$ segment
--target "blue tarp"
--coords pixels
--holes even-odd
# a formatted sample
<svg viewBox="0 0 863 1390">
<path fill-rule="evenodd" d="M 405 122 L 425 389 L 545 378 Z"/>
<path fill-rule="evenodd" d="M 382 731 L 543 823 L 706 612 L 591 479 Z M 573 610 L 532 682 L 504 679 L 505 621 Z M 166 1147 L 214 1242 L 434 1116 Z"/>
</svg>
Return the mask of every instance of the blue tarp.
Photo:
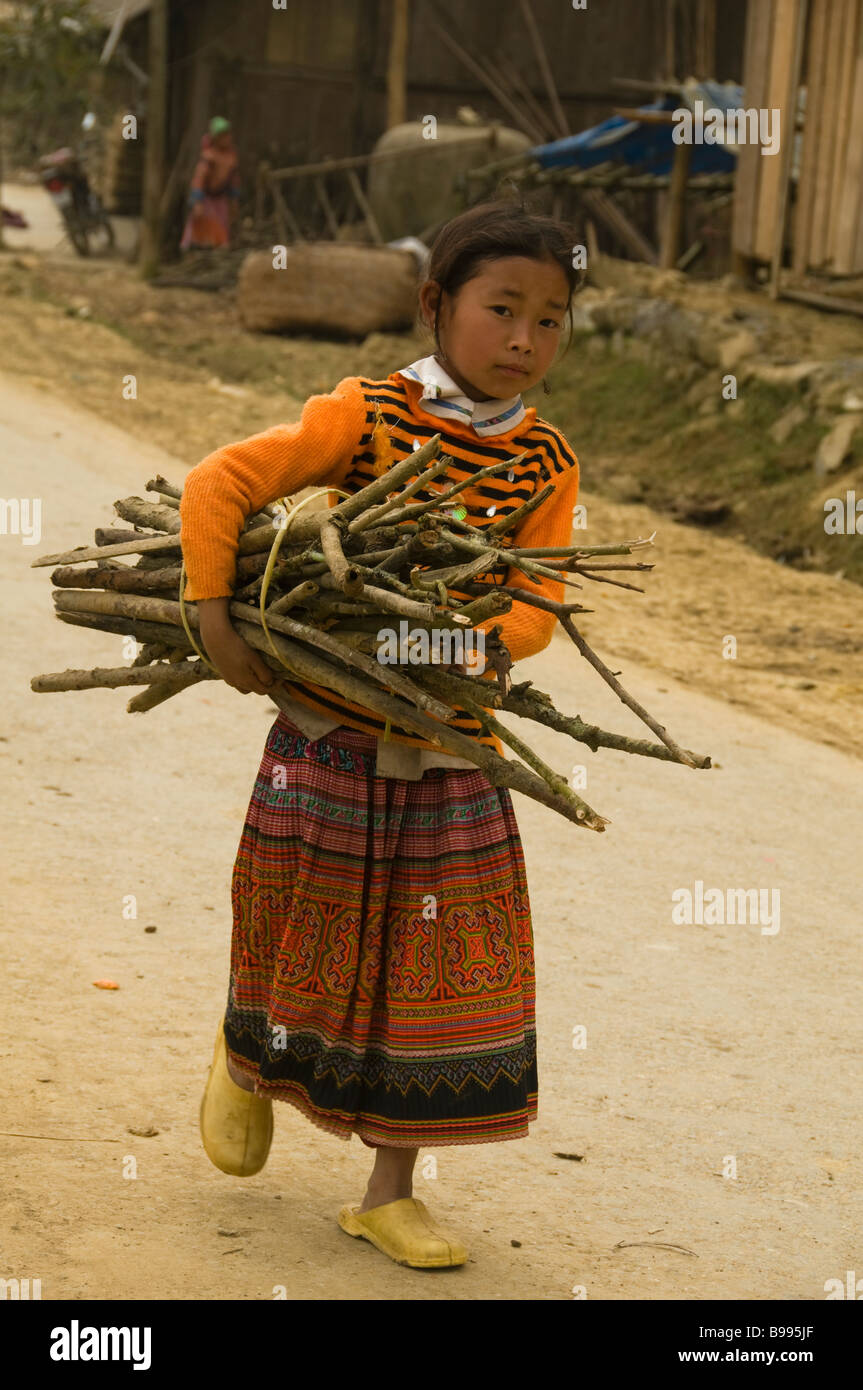
<svg viewBox="0 0 863 1390">
<path fill-rule="evenodd" d="M 669 174 L 677 147 L 672 138 L 673 125 L 646 123 L 614 116 L 587 130 L 532 149 L 528 155 L 544 168 L 589 168 L 611 161 L 628 164 L 636 173 Z M 696 99 L 702 102 L 705 115 L 710 108 L 723 110 L 742 107 L 743 91 L 737 84 L 688 83 L 681 97 L 668 96 L 636 109 L 646 111 L 672 111 L 687 106 L 693 110 Z M 692 143 L 690 173 L 732 172 L 736 164 L 735 155 L 721 144 Z"/>
</svg>

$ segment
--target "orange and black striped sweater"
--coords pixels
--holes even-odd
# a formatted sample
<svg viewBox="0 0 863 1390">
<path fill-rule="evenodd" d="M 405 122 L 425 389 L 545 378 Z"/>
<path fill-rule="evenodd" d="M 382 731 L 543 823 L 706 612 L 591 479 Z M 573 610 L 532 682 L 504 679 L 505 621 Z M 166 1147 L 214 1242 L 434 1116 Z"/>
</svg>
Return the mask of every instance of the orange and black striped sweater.
<svg viewBox="0 0 863 1390">
<path fill-rule="evenodd" d="M 529 409 L 510 431 L 479 437 L 470 423 L 443 419 L 424 410 L 421 384 L 395 372 L 382 381 L 348 376 L 330 393 L 310 397 L 298 423 L 278 425 L 214 451 L 188 473 L 180 505 L 182 547 L 187 576 L 184 599 L 192 601 L 232 595 L 236 583 L 237 541 L 247 516 L 269 502 L 311 486 L 332 485 L 352 494 L 371 482 L 382 469 L 399 461 L 439 432 L 442 452 L 452 456 L 453 465 L 435 487 L 465 479 L 493 462 L 526 454 L 513 468 L 464 489 L 457 497 L 467 510 L 466 521 L 481 529 L 516 509 L 550 481 L 554 490 L 509 536 L 510 544 L 526 547 L 569 546 L 580 477 L 577 459 L 560 432 Z M 511 611 L 476 625 L 485 632 L 497 625 L 514 662 L 540 652 L 550 643 L 556 615 L 514 600 Z M 385 734 L 385 718 L 319 686 L 284 678 L 284 688 L 297 702 L 376 737 Z M 563 601 L 564 583 L 545 577 L 535 586 L 515 568 L 499 566 L 495 581 Z M 502 754 L 501 743 L 465 711 L 457 710 L 449 725 Z M 435 746 L 417 734 L 392 724 L 390 740 L 428 750 Z M 414 500 L 430 500 L 434 493 L 421 491 Z"/>
</svg>

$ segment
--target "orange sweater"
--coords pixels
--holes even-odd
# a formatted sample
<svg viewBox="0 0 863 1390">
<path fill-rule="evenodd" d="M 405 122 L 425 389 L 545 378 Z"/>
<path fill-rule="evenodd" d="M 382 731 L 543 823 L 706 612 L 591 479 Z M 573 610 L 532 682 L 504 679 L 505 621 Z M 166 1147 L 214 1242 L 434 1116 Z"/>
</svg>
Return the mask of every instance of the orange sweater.
<svg viewBox="0 0 863 1390">
<path fill-rule="evenodd" d="M 206 457 L 187 475 L 180 507 L 182 547 L 188 580 L 184 595 L 187 602 L 231 595 L 235 586 L 237 544 L 246 516 L 277 498 L 294 494 L 309 486 L 332 485 L 352 494 L 375 479 L 373 468 L 382 448 L 389 467 L 438 432 L 441 436 L 441 452 L 451 456 L 454 463 L 436 487 L 464 479 L 490 463 L 528 453 L 513 469 L 464 489 L 457 497 L 467 510 L 466 521 L 481 529 L 516 509 L 551 480 L 555 491 L 501 542 L 526 547 L 568 546 L 571 542 L 573 509 L 578 496 L 579 464 L 562 435 L 531 408 L 511 431 L 479 438 L 469 423 L 441 419 L 423 408 L 421 384 L 394 373 L 382 381 L 348 376 L 329 394 L 313 396 L 305 403 L 299 423 L 276 425 L 247 439 L 223 446 Z M 557 622 L 555 615 L 514 600 L 511 611 L 476 625 L 487 632 L 497 624 L 515 663 L 546 648 Z M 386 727 L 384 718 L 321 687 L 284 678 L 284 688 L 296 700 L 351 727 L 380 736 Z M 496 581 L 563 601 L 564 583 L 546 578 L 533 586 L 518 569 L 499 565 Z M 464 711 L 457 711 L 450 725 L 502 753 L 499 739 L 482 734 L 479 723 Z M 390 738 L 419 748 L 434 748 L 426 739 L 392 724 Z M 432 494 L 422 491 L 414 500 L 429 500 Z"/>
</svg>

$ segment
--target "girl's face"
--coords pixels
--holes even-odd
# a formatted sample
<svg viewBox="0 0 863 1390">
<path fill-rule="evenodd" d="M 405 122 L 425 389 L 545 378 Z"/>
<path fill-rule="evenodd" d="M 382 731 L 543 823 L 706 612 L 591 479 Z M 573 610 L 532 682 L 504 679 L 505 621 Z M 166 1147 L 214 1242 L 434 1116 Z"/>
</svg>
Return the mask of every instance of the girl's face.
<svg viewBox="0 0 863 1390">
<path fill-rule="evenodd" d="M 441 308 L 438 331 L 444 367 L 471 400 L 505 399 L 529 390 L 541 380 L 554 357 L 559 343 L 569 296 L 569 286 L 563 271 L 555 262 L 516 256 L 499 258 L 485 264 L 475 276 L 461 287 L 454 300 L 445 294 Z M 440 289 L 437 282 L 429 280 L 420 290 L 420 302 L 427 325 L 432 326 Z"/>
</svg>

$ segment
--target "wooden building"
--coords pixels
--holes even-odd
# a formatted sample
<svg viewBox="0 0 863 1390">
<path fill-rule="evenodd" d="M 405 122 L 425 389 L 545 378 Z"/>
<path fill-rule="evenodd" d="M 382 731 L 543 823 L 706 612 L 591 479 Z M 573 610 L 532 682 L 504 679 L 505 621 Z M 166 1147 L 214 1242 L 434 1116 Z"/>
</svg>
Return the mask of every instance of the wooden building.
<svg viewBox="0 0 863 1390">
<path fill-rule="evenodd" d="M 261 159 L 276 167 L 368 153 L 392 121 L 393 40 L 402 19 L 405 41 L 400 62 L 404 120 L 433 115 L 441 122 L 453 121 L 461 108 L 471 107 L 482 120 L 517 125 L 507 97 L 516 96 L 520 109 L 534 113 L 529 136 L 537 143 L 586 128 L 609 116 L 622 99 L 620 77 L 645 83 L 692 76 L 741 81 L 746 0 L 594 0 L 580 10 L 563 0 L 412 0 L 172 0 L 153 0 L 154 32 L 163 26 L 165 74 L 163 180 L 176 170 L 183 184 L 208 121 L 216 113 L 231 119 L 247 189 Z M 115 15 L 124 0 L 92 0 Z M 148 0 L 130 0 L 139 11 Z M 149 100 L 158 104 L 158 83 Z"/>
</svg>

